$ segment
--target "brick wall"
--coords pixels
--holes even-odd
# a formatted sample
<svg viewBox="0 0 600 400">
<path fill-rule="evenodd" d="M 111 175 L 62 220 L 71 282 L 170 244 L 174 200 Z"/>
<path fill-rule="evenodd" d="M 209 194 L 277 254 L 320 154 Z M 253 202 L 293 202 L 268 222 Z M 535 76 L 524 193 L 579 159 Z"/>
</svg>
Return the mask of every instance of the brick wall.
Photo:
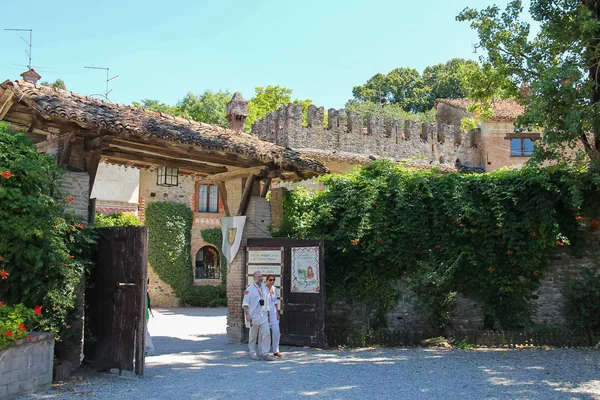
<svg viewBox="0 0 600 400">
<path fill-rule="evenodd" d="M 246 244 L 248 238 L 268 238 L 272 236 L 269 233 L 268 228 L 271 222 L 271 214 L 269 202 L 265 199 L 260 197 L 252 197 L 249 204 L 247 212 L 247 218 L 239 251 L 231 264 L 228 265 L 227 276 L 227 293 L 228 305 L 227 328 L 227 338 L 229 343 L 241 343 L 243 338 L 244 322 L 244 318 L 242 306 L 243 292 L 246 288 L 245 268 L 246 260 Z"/>
<path fill-rule="evenodd" d="M 69 196 L 75 199 L 72 203 L 67 204 L 67 211 L 71 211 L 81 221 L 85 223 L 88 221 L 89 191 L 89 174 L 86 172 L 79 172 L 65 171 L 61 176 L 59 180 L 60 187 L 65 196 Z"/>
<path fill-rule="evenodd" d="M 53 368 L 54 344 L 54 334 L 48 333 L 30 333 L 31 342 L 22 339 L 14 342 L 7 348 L 0 350 L 0 399 L 11 399 L 27 393 L 31 393 L 50 389 L 52 380 Z"/>
</svg>

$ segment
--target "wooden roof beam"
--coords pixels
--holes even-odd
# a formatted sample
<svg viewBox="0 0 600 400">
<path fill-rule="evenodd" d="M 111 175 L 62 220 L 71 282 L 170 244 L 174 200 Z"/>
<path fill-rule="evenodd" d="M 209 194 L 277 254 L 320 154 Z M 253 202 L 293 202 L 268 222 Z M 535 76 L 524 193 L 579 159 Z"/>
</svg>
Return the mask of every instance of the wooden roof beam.
<svg viewBox="0 0 600 400">
<path fill-rule="evenodd" d="M 167 159 L 158 157 L 154 157 L 144 154 L 128 153 L 114 150 L 110 148 L 103 151 L 103 155 L 112 158 L 128 161 L 134 161 L 132 162 L 140 161 L 149 164 L 159 166 L 165 165 L 166 166 L 193 171 L 197 171 L 198 173 L 210 175 L 211 174 L 226 172 L 228 170 L 224 167 L 215 167 L 187 161 L 182 161 L 174 159 Z"/>
</svg>

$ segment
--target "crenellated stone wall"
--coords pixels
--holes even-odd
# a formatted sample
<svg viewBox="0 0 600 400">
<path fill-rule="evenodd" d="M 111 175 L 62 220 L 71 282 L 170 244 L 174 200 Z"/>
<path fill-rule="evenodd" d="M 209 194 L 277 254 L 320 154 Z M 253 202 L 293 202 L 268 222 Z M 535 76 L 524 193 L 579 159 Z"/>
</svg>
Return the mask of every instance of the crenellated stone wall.
<svg viewBox="0 0 600 400">
<path fill-rule="evenodd" d="M 337 150 L 352 153 L 390 158 L 395 160 L 416 159 L 424 162 L 454 165 L 458 164 L 468 168 L 483 168 L 483 163 L 480 148 L 480 131 L 462 132 L 458 126 L 438 124 L 406 120 L 385 119 L 369 116 L 365 127 L 363 115 L 352 112 L 332 109 L 327 110 L 328 122 L 327 127 L 324 126 L 325 111 L 323 107 L 309 106 L 306 126 L 302 126 L 302 104 L 288 104 L 254 123 L 251 132 L 261 139 L 294 149 L 310 149 Z"/>
</svg>

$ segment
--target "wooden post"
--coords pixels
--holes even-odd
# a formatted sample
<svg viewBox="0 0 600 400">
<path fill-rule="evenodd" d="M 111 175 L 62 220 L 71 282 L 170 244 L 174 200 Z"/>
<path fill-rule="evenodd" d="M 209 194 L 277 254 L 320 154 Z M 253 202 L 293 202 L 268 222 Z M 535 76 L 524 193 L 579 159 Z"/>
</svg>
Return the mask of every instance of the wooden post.
<svg viewBox="0 0 600 400">
<path fill-rule="evenodd" d="M 221 181 L 216 181 L 216 185 L 217 185 L 220 197 L 224 207 L 224 211 L 225 211 L 227 217 L 231 216 L 227 198 L 227 192 L 225 182 Z"/>
<path fill-rule="evenodd" d="M 250 199 L 253 189 L 256 178 L 255 174 L 250 174 L 246 180 L 246 184 L 238 210 L 238 216 L 244 215 L 246 214 Z"/>
<path fill-rule="evenodd" d="M 266 197 L 267 194 L 270 188 L 271 180 L 272 180 L 271 178 L 267 178 L 265 181 L 260 197 Z"/>
</svg>

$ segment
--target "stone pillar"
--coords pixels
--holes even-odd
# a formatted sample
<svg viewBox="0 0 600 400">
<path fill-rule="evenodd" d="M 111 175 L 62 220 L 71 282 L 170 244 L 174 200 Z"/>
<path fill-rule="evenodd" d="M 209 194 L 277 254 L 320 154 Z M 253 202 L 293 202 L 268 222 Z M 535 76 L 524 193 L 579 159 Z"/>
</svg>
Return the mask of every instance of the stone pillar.
<svg viewBox="0 0 600 400">
<path fill-rule="evenodd" d="M 248 238 L 271 238 L 268 228 L 271 223 L 271 213 L 269 203 L 266 199 L 259 197 L 251 197 L 247 212 L 247 217 L 240 248 L 232 263 L 228 265 L 227 274 L 227 302 L 228 306 L 227 329 L 227 335 L 228 343 L 237 344 L 242 343 L 245 324 L 242 306 L 243 293 L 246 288 L 246 244 Z"/>
</svg>

